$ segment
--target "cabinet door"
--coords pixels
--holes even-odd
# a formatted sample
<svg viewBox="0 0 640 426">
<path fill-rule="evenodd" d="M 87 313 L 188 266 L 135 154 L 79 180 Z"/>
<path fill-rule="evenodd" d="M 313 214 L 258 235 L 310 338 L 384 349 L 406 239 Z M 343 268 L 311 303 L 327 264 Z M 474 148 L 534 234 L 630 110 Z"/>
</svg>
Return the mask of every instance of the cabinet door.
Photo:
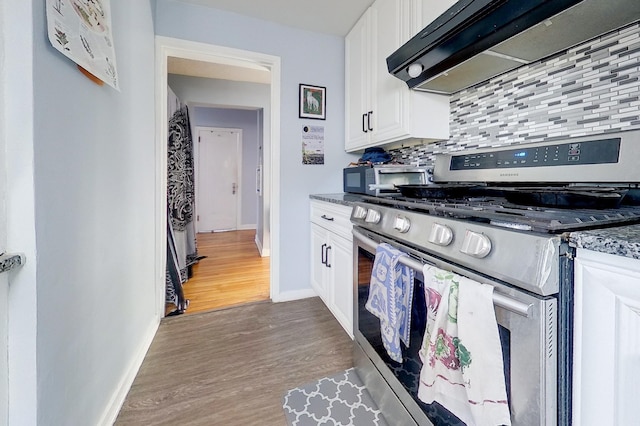
<svg viewBox="0 0 640 426">
<path fill-rule="evenodd" d="M 325 229 L 311 222 L 311 283 L 313 288 L 326 304 L 328 302 L 327 293 L 327 274 L 325 265 L 323 261 L 326 255 L 326 248 L 328 245 L 328 231 Z"/>
<path fill-rule="evenodd" d="M 370 57 L 369 50 L 369 18 L 370 14 L 368 10 L 345 38 L 345 46 L 346 98 L 345 97 L 346 120 L 345 126 L 346 130 L 345 148 L 347 151 L 366 146 L 369 142 L 370 131 L 367 115 L 371 109 L 369 102 L 370 89 L 369 80 L 370 69 L 369 62 Z"/>
<path fill-rule="evenodd" d="M 587 251 L 578 250 L 575 265 L 574 349 L 573 408 L 573 425 L 622 425 L 637 424 L 640 414 L 640 406 L 637 401 L 640 390 L 640 261 L 632 259 Z"/>
<path fill-rule="evenodd" d="M 330 307 L 334 315 L 352 339 L 353 337 L 353 253 L 352 241 L 332 234 L 330 242 L 329 262 L 331 279 L 329 280 L 331 288 L 330 293 L 331 302 Z"/>
<path fill-rule="evenodd" d="M 406 122 L 408 115 L 406 110 L 408 107 L 407 98 L 409 91 L 407 84 L 390 74 L 387 67 L 386 58 L 399 48 L 405 40 L 408 33 L 409 17 L 408 2 L 397 0 L 377 0 L 371 7 L 371 15 L 372 35 L 371 39 L 372 77 L 372 113 L 373 142 L 384 142 L 399 138 L 408 134 L 408 127 Z"/>
</svg>

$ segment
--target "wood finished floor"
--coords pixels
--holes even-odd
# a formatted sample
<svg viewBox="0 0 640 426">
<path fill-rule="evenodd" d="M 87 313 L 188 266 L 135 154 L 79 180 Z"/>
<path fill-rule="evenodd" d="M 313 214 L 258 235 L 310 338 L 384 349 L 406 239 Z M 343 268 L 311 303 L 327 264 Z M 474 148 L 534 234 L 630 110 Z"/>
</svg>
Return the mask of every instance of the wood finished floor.
<svg viewBox="0 0 640 426">
<path fill-rule="evenodd" d="M 139 425 L 286 425 L 282 403 L 284 393 L 290 389 L 352 367 L 351 340 L 319 298 L 273 304 L 268 301 L 209 312 L 164 318 L 116 421 L 116 426 Z"/>
<path fill-rule="evenodd" d="M 199 256 L 207 256 L 193 267 L 193 275 L 183 286 L 185 296 L 190 302 L 185 315 L 238 305 L 250 302 L 269 300 L 270 296 L 270 257 L 261 257 L 255 243 L 256 230 L 242 230 L 238 231 L 207 233 L 197 233 L 197 244 Z M 166 312 L 172 311 L 176 307 L 170 304 Z"/>
</svg>

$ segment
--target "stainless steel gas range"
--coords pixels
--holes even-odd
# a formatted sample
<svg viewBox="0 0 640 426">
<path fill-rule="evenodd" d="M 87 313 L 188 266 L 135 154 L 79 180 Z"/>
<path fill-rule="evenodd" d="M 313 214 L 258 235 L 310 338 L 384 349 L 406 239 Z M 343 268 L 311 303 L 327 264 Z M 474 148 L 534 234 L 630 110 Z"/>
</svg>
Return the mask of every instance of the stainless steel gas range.
<svg viewBox="0 0 640 426">
<path fill-rule="evenodd" d="M 567 243 L 571 231 L 639 223 L 640 132 L 626 132 L 592 137 L 454 153 L 437 156 L 433 172 L 433 183 L 428 185 L 399 185 L 397 197 L 365 197 L 354 206 L 351 217 L 354 237 L 354 362 L 359 373 L 374 398 L 394 424 L 455 425 L 463 423 L 445 407 L 436 403 L 426 404 L 417 397 L 422 365 L 419 353 L 427 320 L 423 266 L 427 264 L 493 286 L 493 302 L 502 350 L 505 385 L 512 425 L 571 425 L 571 412 L 573 259 L 574 251 Z M 383 242 L 409 255 L 398 260 L 415 271 L 410 345 L 402 347 L 402 362 L 393 361 L 382 346 L 380 320 L 365 308 L 369 293 L 369 283 L 377 246 Z"/>
</svg>

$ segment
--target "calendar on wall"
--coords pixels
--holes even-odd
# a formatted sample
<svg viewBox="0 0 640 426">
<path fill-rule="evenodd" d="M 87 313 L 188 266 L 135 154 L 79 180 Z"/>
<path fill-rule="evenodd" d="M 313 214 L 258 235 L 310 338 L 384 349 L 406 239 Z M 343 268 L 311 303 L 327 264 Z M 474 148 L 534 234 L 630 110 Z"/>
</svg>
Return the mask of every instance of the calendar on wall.
<svg viewBox="0 0 640 426">
<path fill-rule="evenodd" d="M 48 37 L 51 44 L 59 51 L 76 63 L 80 69 L 94 79 L 107 84 L 114 88 L 119 90 L 115 53 L 111 25 L 110 0 L 46 0 Z"/>
</svg>

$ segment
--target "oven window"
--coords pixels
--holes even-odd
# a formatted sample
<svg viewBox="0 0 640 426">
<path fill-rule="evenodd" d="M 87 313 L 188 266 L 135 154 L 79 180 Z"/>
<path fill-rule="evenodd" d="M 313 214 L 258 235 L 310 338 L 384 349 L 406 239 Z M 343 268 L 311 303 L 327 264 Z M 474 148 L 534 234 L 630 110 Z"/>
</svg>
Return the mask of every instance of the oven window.
<svg viewBox="0 0 640 426">
<path fill-rule="evenodd" d="M 503 360 L 503 367 L 505 380 L 505 384 L 507 396 L 507 400 L 511 403 L 511 373 L 510 364 L 511 354 L 510 350 L 511 344 L 511 334 L 510 330 L 503 326 L 498 323 L 498 329 L 500 337 L 502 350 Z"/>
<path fill-rule="evenodd" d="M 419 399 L 417 395 L 422 364 L 419 353 L 426 326 L 427 314 L 423 278 L 421 273 L 415 273 L 414 294 L 412 309 L 410 348 L 403 347 L 403 360 L 401 364 L 394 361 L 389 357 L 383 345 L 380 330 L 380 320 L 368 311 L 365 307 L 369 294 L 369 283 L 374 260 L 374 255 L 359 247 L 358 264 L 358 329 L 375 351 L 380 358 L 408 392 L 435 426 L 451 426 L 466 425 L 438 403 L 426 404 Z M 510 333 L 508 329 L 499 325 L 499 332 L 502 345 L 507 394 L 510 402 L 510 370 L 509 366 L 510 348 Z"/>
</svg>

